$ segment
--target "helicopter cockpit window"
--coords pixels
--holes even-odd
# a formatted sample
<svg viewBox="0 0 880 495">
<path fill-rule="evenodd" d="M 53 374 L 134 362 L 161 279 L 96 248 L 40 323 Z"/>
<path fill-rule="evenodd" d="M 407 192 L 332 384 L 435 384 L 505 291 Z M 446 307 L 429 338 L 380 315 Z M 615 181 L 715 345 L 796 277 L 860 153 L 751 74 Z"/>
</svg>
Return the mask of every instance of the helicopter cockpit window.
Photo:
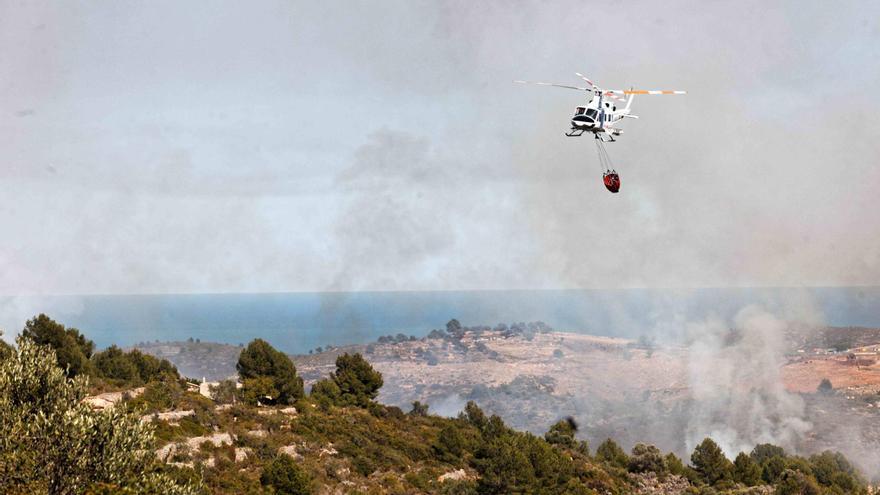
<svg viewBox="0 0 880 495">
<path fill-rule="evenodd" d="M 586 110 L 585 107 L 578 107 L 577 106 L 575 115 L 582 115 L 584 114 Z"/>
<path fill-rule="evenodd" d="M 598 111 L 595 109 L 590 109 L 586 111 L 586 114 L 587 116 L 595 119 L 598 115 Z"/>
</svg>

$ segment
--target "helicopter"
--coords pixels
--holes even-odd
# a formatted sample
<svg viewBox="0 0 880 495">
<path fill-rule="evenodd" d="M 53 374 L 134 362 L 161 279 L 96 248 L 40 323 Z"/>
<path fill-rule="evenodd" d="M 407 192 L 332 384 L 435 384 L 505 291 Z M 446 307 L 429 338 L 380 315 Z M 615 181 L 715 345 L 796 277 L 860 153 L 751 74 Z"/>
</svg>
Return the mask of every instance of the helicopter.
<svg viewBox="0 0 880 495">
<path fill-rule="evenodd" d="M 558 87 L 586 92 L 590 95 L 590 99 L 585 106 L 577 106 L 571 120 L 571 129 L 564 134 L 569 137 L 578 137 L 588 133 L 592 134 L 596 141 L 600 164 L 603 168 L 603 181 L 607 189 L 613 193 L 618 193 L 620 186 L 620 179 L 613 167 L 610 158 L 604 146 L 605 142 L 616 142 L 615 138 L 621 135 L 623 131 L 616 124 L 627 118 L 638 119 L 639 117 L 631 113 L 631 106 L 635 95 L 685 95 L 687 91 L 671 90 L 610 90 L 601 88 L 583 74 L 576 72 L 575 74 L 587 83 L 589 87 L 583 87 L 552 83 L 515 80 L 516 83 Z M 618 110 L 617 103 L 625 105 Z"/>
</svg>

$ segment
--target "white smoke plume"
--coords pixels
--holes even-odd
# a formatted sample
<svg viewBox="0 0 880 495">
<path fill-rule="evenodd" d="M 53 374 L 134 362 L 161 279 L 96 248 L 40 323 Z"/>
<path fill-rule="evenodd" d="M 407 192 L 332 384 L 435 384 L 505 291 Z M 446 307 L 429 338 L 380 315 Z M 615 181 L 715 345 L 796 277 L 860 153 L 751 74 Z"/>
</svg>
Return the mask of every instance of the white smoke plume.
<svg viewBox="0 0 880 495">
<path fill-rule="evenodd" d="M 780 372 L 784 359 L 785 346 L 784 333 L 789 322 L 758 306 L 750 306 L 743 309 L 735 316 L 733 329 L 720 319 L 712 318 L 688 326 L 688 333 L 694 339 L 690 347 L 688 369 L 690 386 L 694 403 L 686 428 L 686 444 L 689 451 L 707 436 L 717 441 L 728 456 L 733 456 L 742 451 L 748 452 L 758 443 L 773 443 L 795 452 L 811 426 L 807 420 L 803 399 L 785 389 Z"/>
</svg>

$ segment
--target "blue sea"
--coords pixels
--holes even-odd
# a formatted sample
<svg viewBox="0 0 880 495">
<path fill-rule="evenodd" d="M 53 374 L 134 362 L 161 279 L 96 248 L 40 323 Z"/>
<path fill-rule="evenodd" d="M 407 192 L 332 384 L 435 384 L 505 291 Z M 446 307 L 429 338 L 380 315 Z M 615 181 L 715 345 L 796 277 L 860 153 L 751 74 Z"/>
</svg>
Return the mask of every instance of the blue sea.
<svg viewBox="0 0 880 495">
<path fill-rule="evenodd" d="M 715 317 L 731 320 L 744 306 L 759 305 L 786 318 L 801 312 L 821 315 L 827 325 L 880 327 L 880 287 L 857 287 L 849 288 L 728 288 L 720 289 L 534 290 L 488 291 L 285 293 L 153 295 L 116 295 L 0 297 L 0 322 L 8 337 L 18 332 L 27 318 L 42 311 L 65 325 L 79 328 L 101 348 L 113 344 L 128 346 L 139 342 L 196 339 L 234 344 L 245 343 L 258 336 L 289 353 L 304 353 L 316 347 L 370 342 L 382 335 L 402 333 L 421 336 L 455 318 L 465 325 L 492 325 L 499 323 L 542 321 L 559 330 L 634 338 L 644 335 L 673 340 L 681 338 L 685 323 Z"/>
</svg>

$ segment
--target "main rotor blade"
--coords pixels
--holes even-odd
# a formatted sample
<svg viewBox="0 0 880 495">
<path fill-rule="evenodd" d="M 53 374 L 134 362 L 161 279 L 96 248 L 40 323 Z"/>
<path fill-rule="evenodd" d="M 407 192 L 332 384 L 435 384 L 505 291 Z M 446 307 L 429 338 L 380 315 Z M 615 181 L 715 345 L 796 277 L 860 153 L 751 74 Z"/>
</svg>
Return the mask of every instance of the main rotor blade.
<svg viewBox="0 0 880 495">
<path fill-rule="evenodd" d="M 582 91 L 586 91 L 591 88 L 584 88 L 566 85 L 557 84 L 553 83 L 541 82 L 534 82 L 530 81 L 514 80 L 513 82 L 517 83 L 526 84 L 530 84 L 546 86 L 551 86 Z"/>
<path fill-rule="evenodd" d="M 682 95 L 687 94 L 687 91 L 669 90 L 604 90 L 611 93 L 627 95 L 631 94 L 648 95 Z"/>
<path fill-rule="evenodd" d="M 596 85 L 589 79 L 584 75 L 578 72 L 575 72 L 575 74 L 588 83 L 591 87 L 595 87 Z"/>
</svg>

